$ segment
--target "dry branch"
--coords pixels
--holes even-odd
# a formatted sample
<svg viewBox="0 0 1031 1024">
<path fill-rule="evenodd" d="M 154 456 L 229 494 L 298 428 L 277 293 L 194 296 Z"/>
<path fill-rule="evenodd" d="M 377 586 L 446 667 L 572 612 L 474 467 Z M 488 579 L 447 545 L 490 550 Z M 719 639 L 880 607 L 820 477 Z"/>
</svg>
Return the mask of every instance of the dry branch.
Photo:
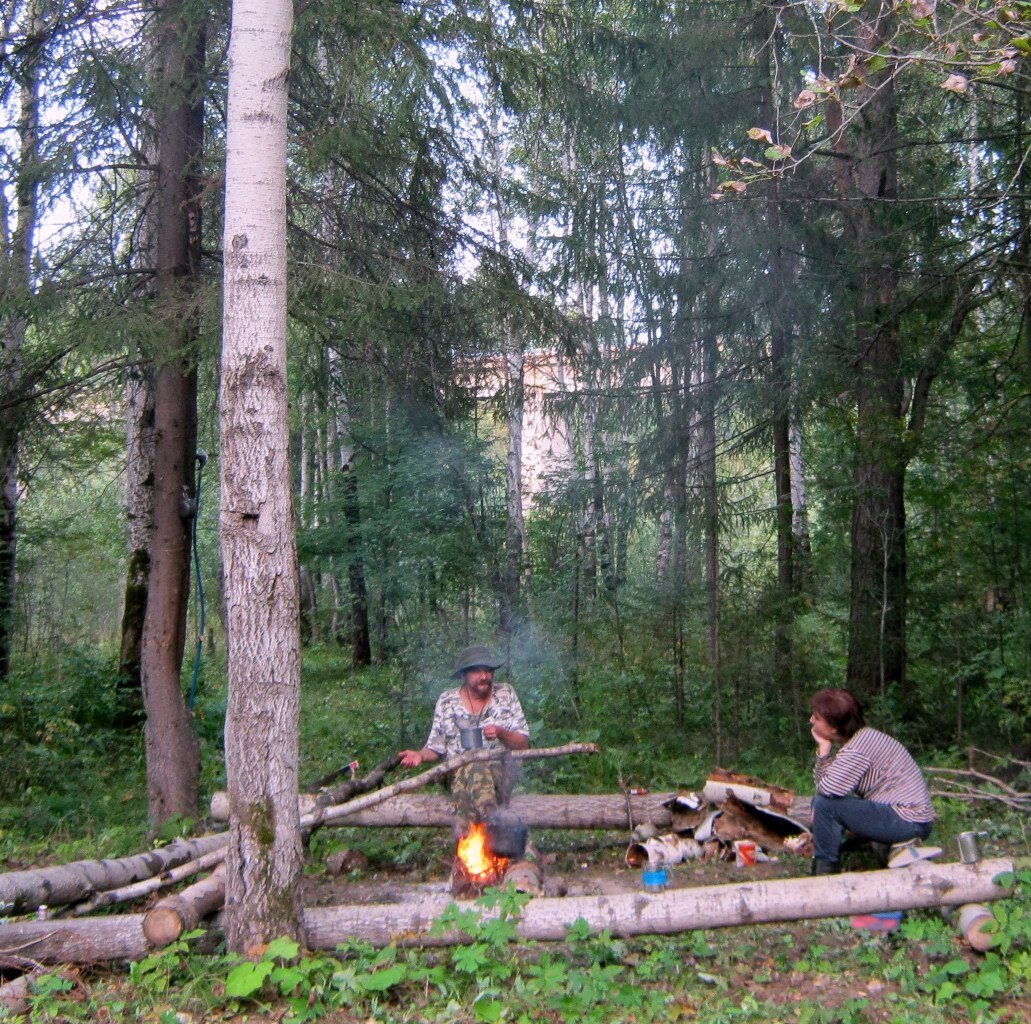
<svg viewBox="0 0 1031 1024">
<path fill-rule="evenodd" d="M 962 778 L 974 778 L 997 786 L 1010 795 L 1031 799 L 1031 794 L 1024 794 L 1000 779 L 974 769 L 952 769 L 940 767 L 927 769 L 929 774 L 954 776 Z"/>
<path fill-rule="evenodd" d="M 65 865 L 0 874 L 0 913 L 14 915 L 26 912 L 42 906 L 59 906 L 80 901 L 94 894 L 142 880 L 201 856 L 226 844 L 228 834 L 220 833 L 189 840 L 180 840 L 163 847 L 125 858 L 109 860 L 84 860 Z"/>
<path fill-rule="evenodd" d="M 384 802 L 394 796 L 421 788 L 468 764 L 505 758 L 521 760 L 561 756 L 582 753 L 598 753 L 598 745 L 591 743 L 570 743 L 557 747 L 509 751 L 502 748 L 470 750 L 442 762 L 412 778 L 406 779 L 341 804 L 317 808 L 301 818 L 300 824 L 303 829 L 311 829 L 338 822 L 357 812 Z"/>
<path fill-rule="evenodd" d="M 1017 810 L 1024 811 L 1031 810 L 1031 800 L 1016 800 L 997 793 L 993 793 L 973 788 L 963 787 L 959 790 L 929 789 L 930 796 L 971 802 L 984 801 L 997 802 Z"/>
<path fill-rule="evenodd" d="M 995 754 L 976 748 L 968 748 L 968 755 L 977 754 L 987 757 L 996 761 L 1014 764 L 1026 768 L 1031 769 L 1031 762 L 1018 759 L 1010 755 L 1001 755 Z"/>
<path fill-rule="evenodd" d="M 394 755 L 378 765 L 367 775 L 360 779 L 351 779 L 333 788 L 318 793 L 316 800 L 317 806 L 324 806 L 345 801 L 353 796 L 370 791 L 380 784 L 387 773 L 398 767 L 400 763 L 400 755 Z"/>
<path fill-rule="evenodd" d="M 974 769 L 936 768 L 927 768 L 928 775 L 938 778 L 943 788 L 933 788 L 930 795 L 969 802 L 986 801 L 997 802 L 1017 810 L 1024 811 L 1031 810 L 1031 793 L 1018 790 L 1003 780 L 984 772 Z"/>
</svg>

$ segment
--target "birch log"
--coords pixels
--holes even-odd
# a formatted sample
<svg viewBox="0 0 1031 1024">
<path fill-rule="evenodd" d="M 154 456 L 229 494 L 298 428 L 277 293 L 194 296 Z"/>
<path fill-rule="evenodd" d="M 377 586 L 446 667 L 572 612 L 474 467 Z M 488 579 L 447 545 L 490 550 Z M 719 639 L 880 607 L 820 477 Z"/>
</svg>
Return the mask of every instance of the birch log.
<svg viewBox="0 0 1031 1024">
<path fill-rule="evenodd" d="M 121 859 L 80 861 L 65 865 L 0 874 L 0 913 L 11 915 L 21 914 L 43 906 L 59 906 L 80 901 L 96 893 L 119 887 L 145 879 L 197 858 L 226 844 L 227 834 L 221 833 L 175 842 L 163 847 Z"/>
<path fill-rule="evenodd" d="M 91 963 L 121 960 L 140 960 L 150 952 L 142 929 L 143 913 L 45 921 L 28 921 L 0 926 L 0 959 L 12 956 L 31 959 L 42 964 L 76 963 Z"/>
<path fill-rule="evenodd" d="M 1012 894 L 992 881 L 999 874 L 1015 870 L 1012 859 L 995 859 L 971 865 L 921 863 L 902 869 L 677 889 L 653 895 L 639 892 L 612 895 L 533 899 L 524 907 L 516 929 L 524 940 L 563 941 L 569 926 L 582 917 L 596 933 L 607 928 L 613 935 L 672 934 L 692 930 L 965 904 L 995 900 Z M 430 927 L 452 900 L 444 895 L 413 905 L 375 905 L 310 908 L 306 911 L 306 934 L 311 948 L 332 949 L 347 939 L 359 939 L 381 947 L 395 942 L 408 945 L 452 945 L 469 940 L 461 933 L 429 936 Z M 474 904 L 458 904 L 465 910 Z"/>
<path fill-rule="evenodd" d="M 164 888 L 168 888 L 192 876 L 218 867 L 225 861 L 226 849 L 222 846 L 198 858 L 147 879 L 126 886 L 97 893 L 87 901 L 65 908 L 63 912 L 59 912 L 54 916 L 85 916 L 99 909 L 120 902 L 128 902 L 150 894 Z"/>
<path fill-rule="evenodd" d="M 621 794 L 560 795 L 515 795 L 509 806 L 530 828 L 625 830 L 646 822 L 667 830 L 672 824 L 670 812 L 662 804 L 676 794 L 656 793 L 630 797 L 629 814 L 626 797 Z M 345 826 L 447 828 L 454 823 L 454 809 L 448 797 L 437 794 L 410 794 L 397 796 L 382 804 L 353 813 L 339 823 Z M 228 820 L 228 796 L 220 790 L 212 797 L 210 811 L 213 820 Z M 298 801 L 302 816 L 314 808 L 313 797 L 303 794 Z"/>
<path fill-rule="evenodd" d="M 221 908 L 225 895 L 225 864 L 221 863 L 212 874 L 178 893 L 164 898 L 157 903 L 144 915 L 143 930 L 148 941 L 156 948 L 163 948 L 180 937 L 184 932 L 194 929 L 205 917 Z"/>
<path fill-rule="evenodd" d="M 615 895 L 533 899 L 524 908 L 516 928 L 523 940 L 564 941 L 568 927 L 581 917 L 596 931 L 608 928 L 614 935 L 669 934 L 693 930 L 909 909 L 983 903 L 1009 896 L 1012 891 L 995 884 L 996 876 L 1019 869 L 1015 860 L 1002 857 L 973 864 L 938 864 L 923 861 L 903 869 L 677 889 L 653 895 L 638 891 Z M 39 963 L 86 962 L 143 958 L 150 950 L 143 931 L 143 914 L 0 925 L 0 957 L 31 958 Z M 395 941 L 407 945 L 450 945 L 469 941 L 462 933 L 429 936 L 429 927 L 453 900 L 434 894 L 414 905 L 387 904 L 310 908 L 305 911 L 306 937 L 310 949 L 332 949 L 348 939 L 360 939 L 381 947 Z M 458 903 L 461 909 L 474 909 L 474 903 Z"/>
</svg>

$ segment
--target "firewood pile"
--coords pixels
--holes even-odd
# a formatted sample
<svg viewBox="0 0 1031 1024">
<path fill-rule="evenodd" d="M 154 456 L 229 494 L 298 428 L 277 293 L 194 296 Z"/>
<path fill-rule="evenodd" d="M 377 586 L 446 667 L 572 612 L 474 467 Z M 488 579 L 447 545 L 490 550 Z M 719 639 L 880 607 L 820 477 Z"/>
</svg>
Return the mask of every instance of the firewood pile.
<svg viewBox="0 0 1031 1024">
<path fill-rule="evenodd" d="M 809 800 L 797 800 L 793 792 L 752 777 L 717 769 L 709 777 L 702 791 L 678 793 L 664 803 L 671 817 L 671 830 L 661 835 L 653 824 L 645 823 L 636 828 L 626 855 L 627 866 L 674 864 L 695 858 L 701 862 L 736 860 L 742 866 L 778 858 L 783 853 L 806 857 L 812 856 L 812 838 L 809 829 Z"/>
</svg>

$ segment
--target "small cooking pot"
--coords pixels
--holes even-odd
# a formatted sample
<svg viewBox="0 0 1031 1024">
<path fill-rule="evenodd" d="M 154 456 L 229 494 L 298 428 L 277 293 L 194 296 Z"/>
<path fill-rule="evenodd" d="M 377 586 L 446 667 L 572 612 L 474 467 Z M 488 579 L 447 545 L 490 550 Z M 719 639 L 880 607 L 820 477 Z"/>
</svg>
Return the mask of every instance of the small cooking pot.
<svg viewBox="0 0 1031 1024">
<path fill-rule="evenodd" d="M 487 850 L 492 856 L 518 860 L 524 856 L 528 837 L 528 828 L 518 816 L 510 810 L 498 809 L 486 819 L 486 842 Z"/>
</svg>

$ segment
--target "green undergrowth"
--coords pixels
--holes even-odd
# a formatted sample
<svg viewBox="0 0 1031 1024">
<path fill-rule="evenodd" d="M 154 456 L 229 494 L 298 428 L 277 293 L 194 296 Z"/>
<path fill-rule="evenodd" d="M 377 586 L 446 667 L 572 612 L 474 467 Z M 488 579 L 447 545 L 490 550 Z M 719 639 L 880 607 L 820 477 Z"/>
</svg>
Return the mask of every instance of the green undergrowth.
<svg viewBox="0 0 1031 1024">
<path fill-rule="evenodd" d="M 610 1024 L 670 1021 L 838 1024 L 884 1021 L 912 1024 L 1026 1021 L 1031 991 L 1031 872 L 1021 872 L 1013 899 L 997 903 L 997 948 L 982 957 L 961 948 L 952 925 L 937 913 L 909 913 L 899 931 L 875 936 L 850 929 L 844 920 L 632 939 L 593 933 L 582 919 L 572 924 L 563 943 L 520 942 L 515 929 L 528 897 L 513 891 L 488 890 L 473 911 L 452 906 L 434 926 L 434 936 L 458 932 L 463 943 L 440 947 L 378 949 L 357 940 L 328 953 L 305 952 L 291 940 L 276 939 L 253 958 L 197 952 L 198 931 L 130 966 L 130 972 L 51 973 L 36 977 L 28 1015 L 31 1021 L 155 1022 L 173 1024 L 205 1021 L 360 1022 L 478 1022 Z"/>
<path fill-rule="evenodd" d="M 448 924 L 467 935 L 461 946 L 377 949 L 355 942 L 332 952 L 307 952 L 279 939 L 254 960 L 242 961 L 192 935 L 132 966 L 52 971 L 35 978 L 29 1020 L 199 1024 L 203 1021 L 452 1022 L 750 1022 L 951 1024 L 1031 1021 L 1031 878 L 1022 872 L 1016 897 L 993 904 L 999 917 L 999 945 L 984 956 L 962 947 L 953 925 L 938 912 L 908 912 L 900 929 L 881 935 L 855 931 L 845 919 L 629 939 L 593 934 L 577 923 L 564 943 L 520 942 L 513 936 L 523 897 L 489 893 L 482 905 L 483 919 L 451 915 Z M 0 708 L 7 744 L 0 754 L 0 855 L 6 869 L 135 852 L 147 847 L 145 766 L 140 732 L 117 728 L 103 661 L 80 656 L 57 672 L 50 666 L 17 674 Z M 602 754 L 528 762 L 520 786 L 525 792 L 614 792 L 621 786 L 699 790 L 715 763 L 710 737 L 648 712 L 648 689 L 599 673 L 582 678 L 581 709 L 574 715 L 561 690 L 520 683 L 536 745 L 594 739 Z M 418 745 L 425 736 L 440 671 L 419 675 L 394 667 L 352 672 L 335 651 L 306 651 L 302 688 L 300 786 L 357 760 L 363 773 L 404 745 Z M 446 835 L 428 830 L 385 831 L 325 829 L 310 838 L 311 871 L 319 871 L 329 853 L 345 847 L 361 850 L 370 866 L 355 873 L 389 871 L 430 879 L 451 854 Z M 933 838 L 955 860 L 955 834 L 966 829 L 985 832 L 985 855 L 1031 855 L 1028 816 L 987 805 L 938 800 L 939 819 Z M 795 754 L 790 722 L 781 730 L 729 751 L 722 765 L 804 793 L 811 792 L 811 750 Z M 196 719 L 203 750 L 203 800 L 224 784 L 220 729 L 225 703 L 225 677 L 211 664 L 202 676 Z M 590 859 L 589 843 L 613 838 L 551 832 L 539 837 L 539 847 L 573 863 Z M 209 827 L 202 820 L 173 822 L 157 839 L 163 841 Z M 928 763 L 963 766 L 961 751 L 930 751 Z M 642 698 L 632 714 L 618 715 L 635 693 Z"/>
</svg>

